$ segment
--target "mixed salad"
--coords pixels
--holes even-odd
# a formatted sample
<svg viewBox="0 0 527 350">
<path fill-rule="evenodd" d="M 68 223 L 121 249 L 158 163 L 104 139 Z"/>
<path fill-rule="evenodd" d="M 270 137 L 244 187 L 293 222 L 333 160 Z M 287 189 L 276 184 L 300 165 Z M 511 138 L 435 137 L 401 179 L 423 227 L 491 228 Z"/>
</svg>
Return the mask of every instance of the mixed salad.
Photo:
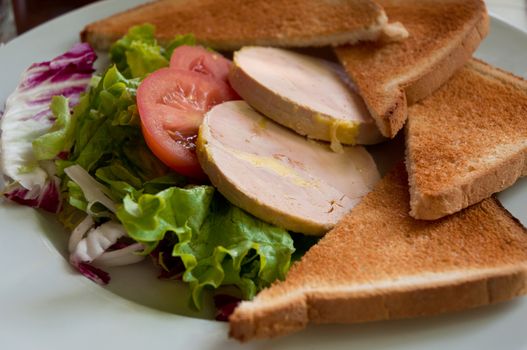
<svg viewBox="0 0 527 350">
<path fill-rule="evenodd" d="M 7 101 L 1 123 L 1 164 L 6 182 L 4 196 L 15 202 L 55 213 L 69 232 L 69 261 L 79 272 L 98 283 L 105 284 L 111 280 L 104 267 L 132 264 L 148 257 L 160 268 L 162 277 L 177 278 L 189 284 L 194 307 L 201 307 L 203 289 L 233 285 L 239 288 L 239 297 L 248 299 L 277 279 L 283 279 L 288 270 L 295 247 L 293 235 L 285 230 L 263 222 L 231 204 L 209 184 L 197 161 L 194 142 L 204 114 L 215 104 L 239 98 L 226 80 L 231 62 L 214 51 L 196 45 L 192 35 L 179 36 L 166 46 L 159 45 L 154 38 L 154 27 L 147 24 L 133 28 L 112 46 L 110 53 L 111 65 L 100 74 L 94 72 L 95 53 L 88 44 L 77 44 L 69 51 L 51 61 L 33 64 L 23 75 L 20 84 Z M 173 93 L 162 95 L 163 88 L 169 86 Z M 226 298 L 229 305 L 236 299 Z"/>
</svg>

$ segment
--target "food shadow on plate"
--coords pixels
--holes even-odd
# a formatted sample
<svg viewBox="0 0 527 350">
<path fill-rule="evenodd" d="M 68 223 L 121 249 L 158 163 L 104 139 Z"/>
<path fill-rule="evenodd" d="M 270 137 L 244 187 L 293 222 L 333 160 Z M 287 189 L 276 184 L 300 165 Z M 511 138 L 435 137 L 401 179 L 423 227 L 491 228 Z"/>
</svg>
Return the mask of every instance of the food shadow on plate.
<svg viewBox="0 0 527 350">
<path fill-rule="evenodd" d="M 379 144 L 366 147 L 368 151 L 374 159 L 381 176 L 383 176 L 389 171 L 398 163 L 404 160 L 405 144 L 404 132 L 399 132 L 397 136 L 394 139 L 390 139 Z"/>
<path fill-rule="evenodd" d="M 371 349 L 422 349 L 426 343 L 426 350 L 458 348 L 459 344 L 465 344 L 461 348 L 482 350 L 487 349 L 502 349 L 506 343 L 506 349 L 524 349 L 527 345 L 527 338 L 521 341 L 513 336 L 519 329 L 503 327 L 499 320 L 506 318 L 518 323 L 518 328 L 523 327 L 522 319 L 526 306 L 525 301 L 517 300 L 462 312 L 431 317 L 403 320 L 375 322 L 353 325 L 313 325 L 298 333 L 283 337 L 270 340 L 260 340 L 237 346 L 234 340 L 226 340 L 209 349 L 284 349 L 293 350 L 324 349 L 329 348 L 333 350 L 346 349 L 356 350 Z M 428 343 L 429 339 L 442 339 L 442 342 Z M 491 332 L 496 332 L 500 337 L 490 337 Z"/>
<path fill-rule="evenodd" d="M 201 310 L 195 310 L 190 305 L 190 291 L 187 285 L 180 280 L 158 279 L 159 272 L 150 260 L 150 256 L 140 263 L 126 266 L 105 268 L 111 277 L 110 283 L 105 286 L 92 285 L 97 288 L 101 288 L 114 294 L 119 297 L 150 308 L 169 313 L 196 318 L 207 319 L 213 319 L 215 310 L 210 292 L 204 291 L 203 306 Z M 69 235 L 59 222 L 55 219 L 54 215 L 35 211 L 38 220 L 42 229 L 42 239 L 45 245 L 51 252 L 64 260 L 64 273 L 76 275 L 80 278 L 84 278 L 68 263 L 68 254 L 67 247 Z M 93 283 L 87 279 L 86 283 Z"/>
<path fill-rule="evenodd" d="M 525 200 L 525 194 L 527 190 L 527 176 L 519 179 L 514 185 L 503 191 L 498 194 L 497 197 L 504 205 L 507 210 L 525 226 L 527 227 L 527 211 L 524 204 Z"/>
</svg>

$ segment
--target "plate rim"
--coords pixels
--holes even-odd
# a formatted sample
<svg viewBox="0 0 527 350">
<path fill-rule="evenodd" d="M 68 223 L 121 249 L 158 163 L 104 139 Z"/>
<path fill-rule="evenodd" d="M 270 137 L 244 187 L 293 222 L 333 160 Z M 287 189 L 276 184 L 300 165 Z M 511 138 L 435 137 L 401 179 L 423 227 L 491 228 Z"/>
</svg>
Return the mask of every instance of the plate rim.
<svg viewBox="0 0 527 350">
<path fill-rule="evenodd" d="M 16 50 L 12 47 L 25 40 L 29 40 L 38 32 L 49 30 L 54 25 L 66 17 L 70 17 L 91 10 L 108 8 L 120 2 L 117 0 L 110 0 L 93 3 L 60 16 L 44 23 L 32 29 L 13 39 L 4 45 L 0 45 L 0 54 L 4 54 L 12 50 Z M 78 278 L 71 283 L 79 284 L 83 287 L 89 286 L 89 293 L 97 294 L 99 298 L 105 299 L 110 298 L 112 303 L 119 302 L 127 304 L 131 302 L 120 297 L 109 291 L 99 287 L 88 281 L 84 281 L 84 277 L 80 283 Z M 226 337 L 226 329 L 225 325 L 218 327 L 218 322 L 207 320 L 202 320 L 185 316 L 171 314 L 169 318 L 174 319 L 191 320 L 198 321 L 197 325 L 202 326 L 217 334 L 218 328 Z M 500 16 L 490 11 L 489 14 L 492 20 L 497 22 L 511 30 L 519 33 L 527 38 L 527 30 L 518 27 L 508 22 Z M 149 314 L 157 314 L 154 310 L 146 306 L 140 305 L 136 305 L 132 308 L 146 309 L 150 311 Z M 16 211 L 25 212 L 30 212 L 25 208 L 16 207 Z M 213 324 L 215 327 L 209 327 L 204 324 Z M 0 202 L 0 206 L 4 209 L 5 204 Z M 0 296 L 4 295 L 0 287 Z M 228 343 L 229 348 L 234 344 Z M 2 237 L 0 237 L 0 242 L 2 242 Z M 0 340 L 0 344 L 2 344 L 3 340 Z M 3 99 L 0 103 L 3 105 Z M 0 306 L 4 303 L 1 301 Z M 128 7 L 134 6 L 130 4 Z M 103 18 L 103 15 L 98 18 Z M 60 256 L 61 260 L 64 257 Z M 144 311 L 139 310 L 140 313 Z M 160 311 L 159 313 L 165 314 Z M 55 251 L 55 253 L 61 254 Z"/>
</svg>

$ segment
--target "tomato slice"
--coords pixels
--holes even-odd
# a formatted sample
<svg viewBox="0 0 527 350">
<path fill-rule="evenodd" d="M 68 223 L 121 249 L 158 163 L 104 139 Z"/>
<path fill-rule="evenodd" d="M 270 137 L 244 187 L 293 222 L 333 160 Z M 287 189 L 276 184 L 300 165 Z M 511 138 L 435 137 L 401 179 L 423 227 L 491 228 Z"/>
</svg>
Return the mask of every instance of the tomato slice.
<svg viewBox="0 0 527 350">
<path fill-rule="evenodd" d="M 178 47 L 173 51 L 170 62 L 170 68 L 173 68 L 187 70 L 203 74 L 227 82 L 229 72 L 232 62 L 221 55 L 221 54 L 210 51 L 200 46 L 190 46 L 184 45 Z"/>
<path fill-rule="evenodd" d="M 143 134 L 147 144 L 151 150 L 161 161 L 174 170 L 184 175 L 200 180 L 206 179 L 195 154 L 195 142 L 198 130 L 202 122 L 204 114 L 215 105 L 230 100 L 237 99 L 229 85 L 224 82 L 202 74 L 186 70 L 167 68 L 163 68 L 151 74 L 142 81 L 137 91 L 137 104 L 140 116 Z"/>
<path fill-rule="evenodd" d="M 172 54 L 170 64 L 170 68 L 187 70 L 202 74 L 222 81 L 226 83 L 234 96 L 236 96 L 237 100 L 242 98 L 233 90 L 228 81 L 228 76 L 232 63 L 231 61 L 220 54 L 213 51 L 208 50 L 201 46 L 193 46 L 183 45 L 175 49 Z"/>
</svg>

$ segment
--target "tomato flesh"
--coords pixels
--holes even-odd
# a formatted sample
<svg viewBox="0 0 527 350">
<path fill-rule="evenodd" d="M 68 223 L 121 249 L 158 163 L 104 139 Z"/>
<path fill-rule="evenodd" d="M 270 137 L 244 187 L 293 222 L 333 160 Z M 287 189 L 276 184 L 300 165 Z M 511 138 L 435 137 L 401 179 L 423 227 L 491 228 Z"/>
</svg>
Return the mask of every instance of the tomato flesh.
<svg viewBox="0 0 527 350">
<path fill-rule="evenodd" d="M 199 127 L 202 122 L 204 114 L 215 105 L 230 100 L 237 98 L 228 84 L 222 81 L 203 74 L 187 70 L 171 68 L 163 68 L 147 76 L 141 83 L 137 91 L 137 103 L 140 116 L 143 134 L 147 144 L 153 153 L 164 163 L 175 171 L 198 180 L 202 180 L 206 178 L 198 162 L 195 152 L 195 143 Z"/>
<path fill-rule="evenodd" d="M 227 82 L 229 71 L 232 63 L 227 59 L 218 53 L 212 52 L 200 46 L 191 46 L 183 45 L 175 49 L 172 54 L 170 62 L 170 68 L 182 69 L 191 71 L 210 76 L 216 79 Z"/>
</svg>

